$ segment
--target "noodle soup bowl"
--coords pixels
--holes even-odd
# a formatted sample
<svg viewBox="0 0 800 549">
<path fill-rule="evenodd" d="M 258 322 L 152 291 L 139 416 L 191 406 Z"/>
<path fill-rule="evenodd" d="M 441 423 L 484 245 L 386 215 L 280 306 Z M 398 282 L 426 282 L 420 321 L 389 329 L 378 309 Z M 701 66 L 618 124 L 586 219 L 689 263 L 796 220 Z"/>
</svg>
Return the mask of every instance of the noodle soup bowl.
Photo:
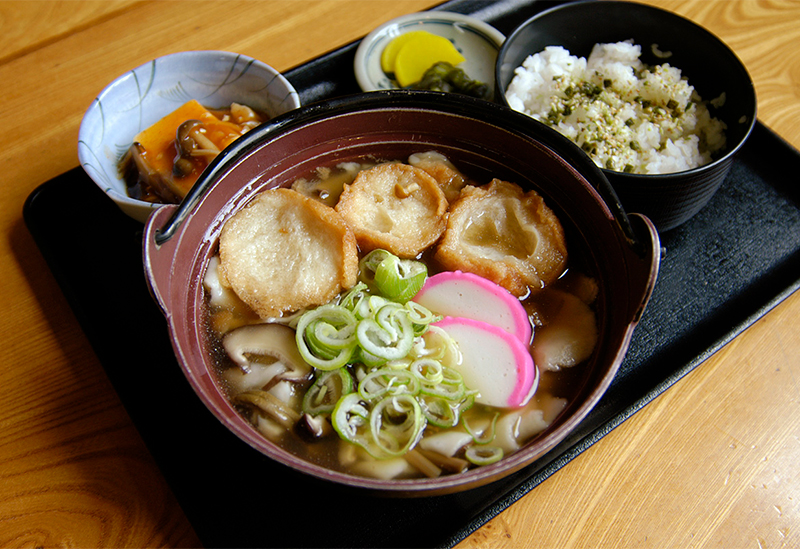
<svg viewBox="0 0 800 549">
<path fill-rule="evenodd" d="M 144 265 L 151 292 L 166 317 L 178 363 L 199 398 L 224 425 L 253 448 L 281 464 L 326 481 L 391 495 L 416 496 L 449 493 L 484 485 L 528 466 L 564 440 L 598 403 L 614 377 L 630 343 L 631 336 L 651 294 L 658 271 L 660 246 L 657 231 L 646 217 L 622 211 L 604 175 L 573 144 L 546 126 L 531 126 L 525 117 L 493 103 L 452 94 L 392 90 L 366 93 L 305 106 L 253 130 L 215 160 L 181 206 L 163 206 L 146 222 L 144 241 Z M 574 396 L 546 431 L 496 463 L 460 473 L 433 478 L 383 480 L 335 471 L 301 459 L 261 435 L 230 403 L 218 379 L 207 329 L 207 308 L 202 281 L 210 259 L 216 254 L 223 224 L 263 190 L 286 185 L 320 167 L 372 157 L 382 159 L 406 159 L 411 153 L 436 150 L 448 157 L 460 170 L 485 183 L 495 176 L 538 191 L 562 221 L 570 245 L 583 251 L 582 263 L 600 283 L 596 303 L 600 339 L 573 388 Z"/>
<path fill-rule="evenodd" d="M 744 65 L 730 48 L 712 33 L 689 20 L 671 12 L 647 5 L 624 1 L 604 1 L 600 2 L 574 2 L 546 10 L 532 17 L 513 30 L 501 48 L 496 65 L 495 99 L 508 107 L 506 93 L 516 71 L 530 55 L 538 53 L 551 46 L 560 46 L 576 57 L 588 58 L 595 44 L 616 43 L 631 40 L 641 48 L 641 61 L 649 67 L 666 63 L 676 68 L 707 104 L 710 115 L 725 124 L 726 145 L 713 155 L 710 163 L 691 169 L 672 173 L 652 174 L 629 173 L 602 168 L 626 210 L 646 214 L 661 231 L 673 229 L 688 221 L 708 203 L 724 181 L 736 155 L 748 138 L 756 122 L 756 97 L 754 85 Z"/>
</svg>

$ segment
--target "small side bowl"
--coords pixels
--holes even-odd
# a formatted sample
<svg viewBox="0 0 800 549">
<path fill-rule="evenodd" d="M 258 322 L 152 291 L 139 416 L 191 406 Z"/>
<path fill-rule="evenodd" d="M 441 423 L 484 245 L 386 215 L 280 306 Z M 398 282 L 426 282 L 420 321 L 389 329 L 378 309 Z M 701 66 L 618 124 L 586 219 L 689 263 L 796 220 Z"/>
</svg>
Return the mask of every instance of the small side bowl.
<svg viewBox="0 0 800 549">
<path fill-rule="evenodd" d="M 195 99 L 208 108 L 228 108 L 232 102 L 241 103 L 272 117 L 300 107 L 299 96 L 291 84 L 273 68 L 248 56 L 224 51 L 186 51 L 172 54 L 155 59 L 124 74 L 108 85 L 97 97 L 85 113 L 79 130 L 78 155 L 82 167 L 98 186 L 129 216 L 143 222 L 161 205 L 134 199 L 127 194 L 125 181 L 121 178 L 118 167 L 119 162 L 132 143 L 134 136 L 190 100 Z"/>
<path fill-rule="evenodd" d="M 695 169 L 668 174 L 638 175 L 603 169 L 626 211 L 642 213 L 648 216 L 661 232 L 677 227 L 691 218 L 707 204 L 724 180 L 736 154 L 748 138 L 756 122 L 756 96 L 753 83 L 744 65 L 727 45 L 707 30 L 680 16 L 658 8 L 627 1 L 573 2 L 541 12 L 518 26 L 509 36 L 500 51 L 496 68 L 496 100 L 507 106 L 505 91 L 513 78 L 515 69 L 530 55 L 540 52 L 548 46 L 562 46 L 575 56 L 588 57 L 595 43 L 614 43 L 631 39 L 642 48 L 642 62 L 652 65 L 667 63 L 678 68 L 706 102 L 725 94 L 724 104 L 718 108 L 710 106 L 711 115 L 725 122 L 727 143 L 725 150 L 710 163 Z M 658 57 L 656 52 L 670 52 L 668 57 Z"/>
<path fill-rule="evenodd" d="M 354 70 L 358 84 L 364 92 L 391 89 L 399 87 L 381 69 L 381 55 L 384 48 L 397 36 L 411 31 L 424 30 L 450 40 L 466 60 L 460 65 L 471 79 L 485 83 L 494 88 L 494 69 L 498 52 L 505 39 L 502 33 L 487 23 L 472 17 L 456 13 L 441 11 L 429 11 L 401 16 L 378 27 L 368 34 L 361 42 L 356 52 L 354 63 Z"/>
</svg>

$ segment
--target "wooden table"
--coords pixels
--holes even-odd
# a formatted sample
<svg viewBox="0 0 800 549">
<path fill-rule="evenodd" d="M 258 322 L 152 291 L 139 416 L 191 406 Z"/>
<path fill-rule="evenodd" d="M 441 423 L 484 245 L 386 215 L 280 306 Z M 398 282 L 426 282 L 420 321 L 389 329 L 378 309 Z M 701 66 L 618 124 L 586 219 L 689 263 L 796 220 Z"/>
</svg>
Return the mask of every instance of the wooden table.
<svg viewBox="0 0 800 549">
<path fill-rule="evenodd" d="M 24 200 L 40 184 L 78 165 L 75 145 L 81 116 L 97 93 L 114 77 L 157 56 L 179 50 L 216 49 L 244 52 L 283 71 L 360 37 L 385 20 L 434 5 L 432 0 L 312 0 L 236 2 L 158 2 L 127 1 L 0 1 L 0 118 L 6 125 L 0 133 L 2 253 L 4 268 L 1 287 L 3 356 L 0 371 L 0 547 L 188 547 L 200 543 L 116 395 L 21 218 Z M 730 547 L 771 548 L 800 547 L 800 291 L 790 297 L 670 389 L 534 490 L 464 540 L 459 547 L 656 547 Z M 796 0 L 648 0 L 697 21 L 725 40 L 744 61 L 756 83 L 760 120 L 800 149 L 800 3 Z"/>
</svg>

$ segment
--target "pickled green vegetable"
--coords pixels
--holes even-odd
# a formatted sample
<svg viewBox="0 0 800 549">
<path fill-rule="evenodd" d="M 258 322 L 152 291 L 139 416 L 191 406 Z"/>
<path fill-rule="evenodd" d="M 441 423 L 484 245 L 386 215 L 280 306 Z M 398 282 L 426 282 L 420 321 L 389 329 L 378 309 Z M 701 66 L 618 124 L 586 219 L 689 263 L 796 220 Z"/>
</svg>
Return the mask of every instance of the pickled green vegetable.
<svg viewBox="0 0 800 549">
<path fill-rule="evenodd" d="M 493 93 L 491 87 L 485 83 L 470 78 L 464 70 L 446 62 L 440 62 L 435 64 L 425 72 L 421 80 L 408 86 L 409 89 L 416 89 L 458 93 L 489 100 L 493 97 Z"/>
</svg>

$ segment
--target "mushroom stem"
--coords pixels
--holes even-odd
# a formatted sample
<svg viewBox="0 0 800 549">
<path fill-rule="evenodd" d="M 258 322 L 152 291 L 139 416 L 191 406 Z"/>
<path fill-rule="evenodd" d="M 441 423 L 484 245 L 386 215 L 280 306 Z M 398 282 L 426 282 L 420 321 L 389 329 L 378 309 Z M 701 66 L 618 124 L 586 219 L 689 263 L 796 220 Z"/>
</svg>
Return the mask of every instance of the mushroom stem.
<svg viewBox="0 0 800 549">
<path fill-rule="evenodd" d="M 311 435 L 315 438 L 320 438 L 334 432 L 332 425 L 324 415 L 315 416 L 305 413 L 302 415 L 303 423 L 301 423 Z"/>
<path fill-rule="evenodd" d="M 189 135 L 193 138 L 197 145 L 192 154 L 202 154 L 219 153 L 219 149 L 202 131 L 202 127 L 195 126 L 190 130 Z"/>
<path fill-rule="evenodd" d="M 190 119 L 180 124 L 176 131 L 176 144 L 180 152 L 181 156 L 189 156 L 195 153 L 196 150 L 203 149 L 219 152 L 218 147 L 206 136 L 202 133 L 203 125 L 201 121 L 194 119 Z"/>
<path fill-rule="evenodd" d="M 234 401 L 238 404 L 242 404 L 254 406 L 267 414 L 273 419 L 287 429 L 291 429 L 300 419 L 301 415 L 273 395 L 265 391 L 255 390 L 239 394 L 234 397 Z"/>
<path fill-rule="evenodd" d="M 450 457 L 434 451 L 418 448 L 414 450 L 438 466 L 447 471 L 453 473 L 460 473 L 465 471 L 469 466 L 469 462 L 460 458 Z"/>
<path fill-rule="evenodd" d="M 404 457 L 407 462 L 415 468 L 430 478 L 435 478 L 441 475 L 442 469 L 435 464 L 416 449 L 412 449 L 405 454 Z"/>
</svg>

